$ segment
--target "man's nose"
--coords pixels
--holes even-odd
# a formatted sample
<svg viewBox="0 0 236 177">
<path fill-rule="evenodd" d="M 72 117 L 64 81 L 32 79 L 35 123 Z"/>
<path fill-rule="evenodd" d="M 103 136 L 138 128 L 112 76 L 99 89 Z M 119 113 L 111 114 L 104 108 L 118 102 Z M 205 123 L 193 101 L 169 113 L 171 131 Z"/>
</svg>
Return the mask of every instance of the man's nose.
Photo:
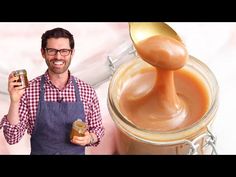
<svg viewBox="0 0 236 177">
<path fill-rule="evenodd" d="M 57 51 L 56 55 L 54 56 L 57 58 L 62 58 L 62 54 L 61 56 L 60 51 Z"/>
</svg>

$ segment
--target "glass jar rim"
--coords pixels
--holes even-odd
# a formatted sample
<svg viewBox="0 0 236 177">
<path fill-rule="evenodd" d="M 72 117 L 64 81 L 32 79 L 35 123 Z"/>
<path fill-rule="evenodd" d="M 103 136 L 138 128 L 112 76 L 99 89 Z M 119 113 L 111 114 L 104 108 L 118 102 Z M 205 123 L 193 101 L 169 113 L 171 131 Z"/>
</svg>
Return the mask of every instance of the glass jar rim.
<svg viewBox="0 0 236 177">
<path fill-rule="evenodd" d="M 27 71 L 25 69 L 21 69 L 19 70 L 15 70 L 14 73 L 15 75 L 19 74 L 17 75 L 23 74 L 27 74 Z"/>
<path fill-rule="evenodd" d="M 73 122 L 73 127 L 79 129 L 84 128 L 82 129 L 87 129 L 87 124 L 80 119 L 77 120 Z"/>
</svg>

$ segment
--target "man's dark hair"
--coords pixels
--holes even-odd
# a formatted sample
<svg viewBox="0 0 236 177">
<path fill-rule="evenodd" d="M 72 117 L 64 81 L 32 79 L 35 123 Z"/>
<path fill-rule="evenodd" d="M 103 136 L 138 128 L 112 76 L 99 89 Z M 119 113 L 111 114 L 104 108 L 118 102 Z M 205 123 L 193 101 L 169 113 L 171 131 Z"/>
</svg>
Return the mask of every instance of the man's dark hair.
<svg viewBox="0 0 236 177">
<path fill-rule="evenodd" d="M 50 30 L 49 30 L 44 33 L 41 38 L 42 40 L 42 41 L 41 45 L 42 49 L 46 48 L 47 44 L 47 40 L 51 38 L 68 38 L 69 40 L 71 50 L 72 49 L 74 49 L 74 40 L 73 36 L 69 31 L 62 28 L 55 28 Z"/>
</svg>

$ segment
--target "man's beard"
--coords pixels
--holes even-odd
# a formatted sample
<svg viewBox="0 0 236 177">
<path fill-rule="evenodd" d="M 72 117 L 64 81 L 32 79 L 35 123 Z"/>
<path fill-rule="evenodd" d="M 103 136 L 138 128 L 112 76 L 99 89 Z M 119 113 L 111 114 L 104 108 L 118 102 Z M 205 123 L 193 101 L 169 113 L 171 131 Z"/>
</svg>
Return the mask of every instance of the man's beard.
<svg viewBox="0 0 236 177">
<path fill-rule="evenodd" d="M 48 67 L 49 71 L 50 71 L 56 74 L 61 74 L 67 71 L 69 67 L 71 62 L 71 57 L 68 61 L 56 59 L 50 60 L 51 61 L 46 60 L 46 63 Z M 59 62 L 59 61 L 63 62 L 63 66 L 62 68 L 58 68 L 54 66 L 53 62 Z"/>
</svg>

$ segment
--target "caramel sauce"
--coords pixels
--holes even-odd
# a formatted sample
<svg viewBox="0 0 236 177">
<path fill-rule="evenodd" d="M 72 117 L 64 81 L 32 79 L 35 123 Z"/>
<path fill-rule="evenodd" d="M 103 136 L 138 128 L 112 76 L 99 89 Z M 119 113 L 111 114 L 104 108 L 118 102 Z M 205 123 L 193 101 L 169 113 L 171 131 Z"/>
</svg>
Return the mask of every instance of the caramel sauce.
<svg viewBox="0 0 236 177">
<path fill-rule="evenodd" d="M 142 59 L 152 65 L 153 68 L 144 69 L 129 79 L 126 86 L 122 91 L 119 104 L 121 112 L 135 125 L 140 128 L 162 132 L 182 129 L 187 127 L 198 121 L 205 113 L 209 106 L 209 96 L 206 87 L 201 79 L 195 74 L 183 68 L 188 58 L 188 54 L 184 44 L 174 39 L 164 36 L 153 36 L 142 41 L 135 45 L 136 50 Z"/>
</svg>

